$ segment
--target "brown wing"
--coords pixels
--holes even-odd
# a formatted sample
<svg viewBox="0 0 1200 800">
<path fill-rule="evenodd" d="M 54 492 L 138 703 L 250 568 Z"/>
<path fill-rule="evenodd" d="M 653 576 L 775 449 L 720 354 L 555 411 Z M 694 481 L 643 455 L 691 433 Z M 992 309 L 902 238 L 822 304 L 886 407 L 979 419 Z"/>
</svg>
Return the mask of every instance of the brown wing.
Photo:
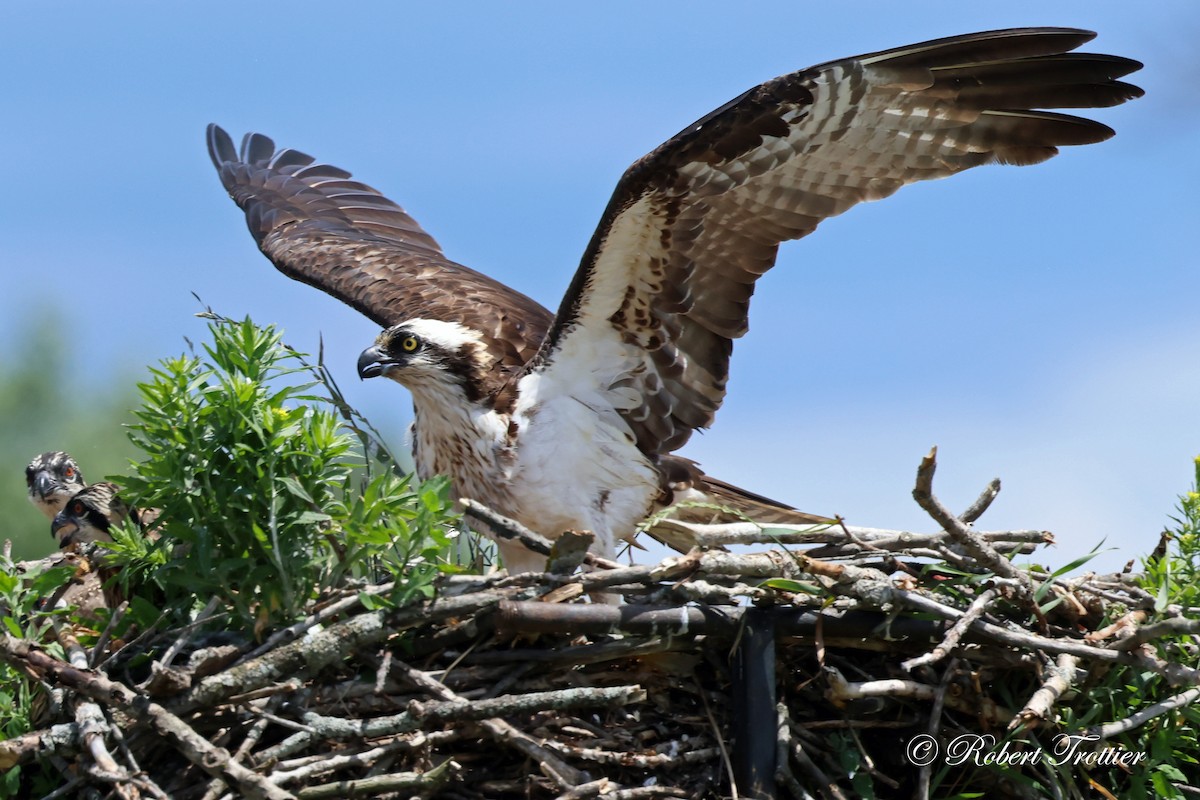
<svg viewBox="0 0 1200 800">
<path fill-rule="evenodd" d="M 1094 143 L 1112 136 L 1110 128 L 1090 120 L 1032 109 L 1109 107 L 1141 95 L 1141 89 L 1115 80 L 1141 67 L 1136 61 L 1110 56 L 1067 53 L 1095 36 L 1084 30 L 1041 28 L 987 32 L 943 39 L 824 64 L 763 83 L 703 118 L 635 164 L 622 176 L 538 356 L 526 369 L 556 373 L 556 384 L 575 396 L 603 391 L 631 426 L 644 453 L 659 454 L 679 448 L 696 428 L 709 426 L 724 396 L 733 339 L 745 334 L 750 299 L 757 279 L 774 264 L 779 243 L 810 234 L 823 219 L 840 214 L 858 202 L 886 197 L 907 183 L 946 176 L 986 163 L 1033 164 L 1056 155 L 1059 146 Z"/>
<path fill-rule="evenodd" d="M 246 134 L 239 154 L 227 132 L 212 124 L 207 129 L 208 150 L 224 187 L 246 215 L 247 225 L 263 253 L 286 275 L 313 286 L 350 305 L 384 328 L 415 317 L 461 323 L 482 333 L 496 365 L 490 388 L 497 388 L 512 370 L 519 368 L 535 353 L 553 319 L 546 309 L 528 297 L 488 277 L 444 257 L 438 244 L 398 205 L 337 167 L 314 163 L 312 156 L 290 149 L 276 151 L 273 140 L 260 134 Z"/>
</svg>

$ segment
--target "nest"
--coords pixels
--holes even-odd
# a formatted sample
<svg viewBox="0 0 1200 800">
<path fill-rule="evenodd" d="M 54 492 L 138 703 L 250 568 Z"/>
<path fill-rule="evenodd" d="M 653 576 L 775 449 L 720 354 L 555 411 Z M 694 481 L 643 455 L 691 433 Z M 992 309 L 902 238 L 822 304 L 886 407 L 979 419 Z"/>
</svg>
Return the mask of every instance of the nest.
<svg viewBox="0 0 1200 800">
<path fill-rule="evenodd" d="M 963 515 L 950 514 L 932 494 L 933 454 L 923 464 L 915 494 L 941 530 L 928 534 L 849 527 L 764 529 L 754 524 L 713 526 L 663 522 L 696 545 L 689 553 L 652 565 L 617 568 L 560 539 L 544 575 L 447 578 L 434 599 L 407 608 L 380 608 L 369 598 L 387 587 L 368 587 L 315 605 L 309 618 L 258 643 L 196 626 L 115 646 L 104 636 L 87 652 L 62 631 L 68 658 L 53 658 L 41 646 L 6 635 L 0 656 L 52 691 L 40 731 L 0 743 L 0 767 L 41 761 L 61 775 L 60 796 L 205 798 L 250 797 L 634 798 L 897 797 L 982 791 L 989 797 L 1033 797 L 1049 766 L 1026 756 L 1039 746 L 1051 751 L 1062 709 L 1086 701 L 1086 684 L 1106 669 L 1124 665 L 1164 675 L 1174 684 L 1198 682 L 1194 671 L 1160 659 L 1148 643 L 1179 628 L 1141 625 L 1154 601 L 1130 575 L 1060 579 L 1019 569 L 1010 560 L 1050 541 L 1042 531 L 983 532 L 970 527 L 999 489 L 994 485 Z M 1009 763 L 952 762 L 947 743 L 963 736 L 1012 744 Z M 1122 756 L 1105 743 L 1143 719 L 1100 719 L 1089 729 L 1088 752 Z M 541 550 L 547 543 L 470 503 L 466 513 Z M 607 593 L 623 596 L 622 606 L 587 601 Z"/>
</svg>

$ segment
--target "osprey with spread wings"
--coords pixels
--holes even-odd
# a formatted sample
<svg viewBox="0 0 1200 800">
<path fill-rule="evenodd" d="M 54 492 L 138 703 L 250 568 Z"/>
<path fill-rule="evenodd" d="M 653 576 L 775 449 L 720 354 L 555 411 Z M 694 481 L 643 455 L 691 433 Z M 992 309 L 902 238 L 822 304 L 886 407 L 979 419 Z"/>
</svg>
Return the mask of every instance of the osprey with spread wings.
<svg viewBox="0 0 1200 800">
<path fill-rule="evenodd" d="M 693 462 L 673 454 L 698 429 L 709 426 L 723 400 L 733 340 L 745 334 L 754 282 L 774 264 L 779 243 L 808 235 L 823 220 L 864 201 L 884 198 L 906 184 L 990 163 L 1030 165 L 1053 157 L 1061 146 L 1095 143 L 1111 137 L 1112 129 L 1091 120 L 1041 109 L 1109 107 L 1141 95 L 1141 89 L 1118 80 L 1142 65 L 1121 57 L 1070 52 L 1095 36 L 1079 29 L 1027 28 L 952 37 L 823 64 L 760 84 L 704 117 L 634 164 L 620 180 L 556 315 L 504 284 L 447 259 L 439 246 L 401 207 L 344 171 L 250 133 L 238 151 L 223 129 L 209 126 L 208 149 L 224 186 L 242 210 L 261 249 L 283 273 L 328 292 L 386 328 L 357 361 L 360 377 L 389 377 L 410 389 L 414 405 L 414 455 L 419 475 L 449 474 L 459 496 L 473 498 L 551 538 L 568 529 L 593 531 L 603 556 L 653 511 L 682 500 L 705 500 L 765 521 L 812 521 L 807 515 L 704 475 Z M 500 550 L 510 571 L 540 569 L 544 559 L 503 541 Z"/>
</svg>

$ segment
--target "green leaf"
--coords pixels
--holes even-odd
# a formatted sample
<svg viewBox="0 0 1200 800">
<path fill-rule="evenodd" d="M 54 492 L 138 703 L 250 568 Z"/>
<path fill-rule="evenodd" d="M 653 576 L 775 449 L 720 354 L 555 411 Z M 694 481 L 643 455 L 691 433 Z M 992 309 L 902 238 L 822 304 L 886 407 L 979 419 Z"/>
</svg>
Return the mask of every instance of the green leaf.
<svg viewBox="0 0 1200 800">
<path fill-rule="evenodd" d="M 813 595 L 823 594 L 821 588 L 817 585 L 803 582 L 787 578 L 769 578 L 760 583 L 760 587 L 795 593 L 801 593 Z"/>
<path fill-rule="evenodd" d="M 25 633 L 17 621 L 10 616 L 5 615 L 2 619 L 4 625 L 10 634 L 18 638 L 25 638 Z"/>
<path fill-rule="evenodd" d="M 36 596 L 48 596 L 69 581 L 76 571 L 71 566 L 60 566 L 48 569 L 34 577 L 30 583 L 30 591 Z"/>
<path fill-rule="evenodd" d="M 1188 778 L 1183 771 L 1172 765 L 1168 764 L 1161 764 L 1155 769 L 1171 781 L 1187 782 Z"/>
</svg>

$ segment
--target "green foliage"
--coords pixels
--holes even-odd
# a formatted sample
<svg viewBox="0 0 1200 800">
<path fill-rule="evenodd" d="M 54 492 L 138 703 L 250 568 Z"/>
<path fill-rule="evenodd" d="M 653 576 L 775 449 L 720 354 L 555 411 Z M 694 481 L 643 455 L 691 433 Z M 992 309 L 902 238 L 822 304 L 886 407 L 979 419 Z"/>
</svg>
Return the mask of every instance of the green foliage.
<svg viewBox="0 0 1200 800">
<path fill-rule="evenodd" d="M 1146 757 L 1125 772 L 1103 768 L 1091 774 L 1086 767 L 1063 768 L 1058 776 L 1064 782 L 1090 778 L 1112 795 L 1135 800 L 1166 798 L 1177 800 L 1191 796 L 1182 787 L 1200 784 L 1200 712 L 1194 703 L 1166 713 L 1157 714 L 1142 724 L 1103 743 L 1108 747 L 1118 747 Z M 1168 531 L 1166 551 L 1146 559 L 1141 587 L 1156 598 L 1155 613 L 1160 620 L 1184 614 L 1194 620 L 1200 601 L 1200 490 L 1200 459 L 1195 460 L 1195 482 L 1191 491 L 1182 497 L 1173 531 Z M 1063 728 L 1073 734 L 1084 735 L 1089 727 L 1142 713 L 1188 689 L 1184 686 L 1173 686 L 1160 674 L 1131 667 L 1115 665 L 1098 673 L 1098 679 L 1086 689 L 1086 702 L 1061 706 Z M 1155 639 L 1159 658 L 1187 669 L 1200 669 L 1200 652 L 1191 635 L 1182 632 L 1179 636 Z M 1114 607 L 1114 617 L 1126 609 Z"/>
<path fill-rule="evenodd" d="M 218 600 L 224 629 L 260 632 L 307 615 L 314 599 L 335 591 L 357 591 L 368 607 L 395 606 L 433 594 L 434 579 L 446 566 L 454 523 L 445 479 L 419 483 L 395 473 L 389 453 L 374 440 L 372 427 L 347 405 L 325 369 L 284 345 L 277 330 L 209 315 L 212 341 L 197 354 L 164 360 L 139 387 L 142 402 L 128 436 L 141 455 L 129 477 L 112 477 L 135 506 L 162 510 L 150 536 L 129 523 L 115 530 L 108 564 L 117 567 L 128 607 L 110 633 L 120 639 L 156 624 L 188 621 L 208 600 Z M 67 609 L 43 610 L 40 605 L 73 578 L 73 566 L 19 569 L 7 554 L 0 556 L 0 633 L 32 642 L 62 657 L 52 626 L 57 620 L 79 623 L 73 630 L 85 646 L 92 644 L 113 613 L 106 608 L 86 620 Z M 0 662 L 0 739 L 31 731 L 43 690 Z M 14 767 L 0 776 L 0 797 L 18 796 L 43 779 Z M 56 395 L 31 368 L 16 383 L 29 389 L 29 397 L 48 404 Z M 70 442 L 52 440 L 34 447 L 23 441 L 15 461 L 23 466 L 37 452 L 58 447 L 78 451 Z M 84 458 L 91 481 L 102 476 Z M 44 519 L 36 532 L 48 540 Z M 365 591 L 383 581 L 390 589 Z M 14 395 L 0 392 L 0 406 Z"/>
<path fill-rule="evenodd" d="M 1181 798 L 1192 796 L 1179 787 L 1200 784 L 1200 708 L 1192 702 L 1173 712 L 1161 715 L 1117 738 L 1128 750 L 1147 753 L 1147 758 L 1133 769 L 1123 798 Z M 1173 530 L 1169 531 L 1167 551 L 1146 560 L 1142 587 L 1156 598 L 1155 610 L 1162 620 L 1177 617 L 1182 613 L 1193 620 L 1200 605 L 1200 457 L 1194 461 L 1194 481 L 1191 491 L 1181 497 Z M 1129 716 L 1183 692 L 1188 687 L 1172 686 L 1161 676 L 1154 673 L 1125 669 L 1113 670 L 1093 695 L 1099 711 L 1117 718 Z M 1193 635 L 1183 634 L 1158 640 L 1158 657 L 1191 669 L 1200 669 L 1200 651 Z"/>
<path fill-rule="evenodd" d="M 0 634 L 28 641 L 45 641 L 51 626 L 51 616 L 65 616 L 65 611 L 44 612 L 37 607 L 39 601 L 56 593 L 71 577 L 73 571 L 70 567 L 36 568 L 21 573 L 8 555 L 0 554 Z M 35 709 L 45 700 L 44 688 L 30 684 L 21 673 L 6 663 L 0 662 L 0 739 L 9 739 L 23 734 L 34 728 Z M 0 797 L 17 797 L 26 777 L 19 766 L 5 770 L 0 776 Z M 45 650 L 58 657 L 63 657 L 62 647 L 50 639 L 45 645 Z"/>
<path fill-rule="evenodd" d="M 40 641 L 50 628 L 49 618 L 52 614 L 38 610 L 38 600 L 51 596 L 71 578 L 74 569 L 66 566 L 47 568 L 36 566 L 27 571 L 19 572 L 13 562 L 6 556 L 0 556 L 0 624 L 4 632 L 21 640 Z M 0 731 L 4 727 L 0 721 Z M 0 686 L 6 685 L 0 680 Z"/>
<path fill-rule="evenodd" d="M 429 593 L 448 539 L 444 531 L 450 506 L 444 481 L 419 486 L 363 458 L 359 442 L 340 420 L 334 399 L 312 393 L 320 385 L 337 394 L 323 370 L 283 344 L 278 330 L 214 317 L 203 353 L 164 360 L 139 387 L 143 400 L 130 435 L 143 457 L 122 482 L 129 497 L 140 507 L 161 508 L 161 539 L 145 538 L 128 529 L 117 535 L 114 549 L 126 583 L 152 582 L 163 594 L 166 608 L 190 611 L 215 597 L 237 617 L 261 629 L 302 617 L 310 600 L 352 579 L 371 580 L 390 574 L 397 584 L 390 603 Z"/>
</svg>

